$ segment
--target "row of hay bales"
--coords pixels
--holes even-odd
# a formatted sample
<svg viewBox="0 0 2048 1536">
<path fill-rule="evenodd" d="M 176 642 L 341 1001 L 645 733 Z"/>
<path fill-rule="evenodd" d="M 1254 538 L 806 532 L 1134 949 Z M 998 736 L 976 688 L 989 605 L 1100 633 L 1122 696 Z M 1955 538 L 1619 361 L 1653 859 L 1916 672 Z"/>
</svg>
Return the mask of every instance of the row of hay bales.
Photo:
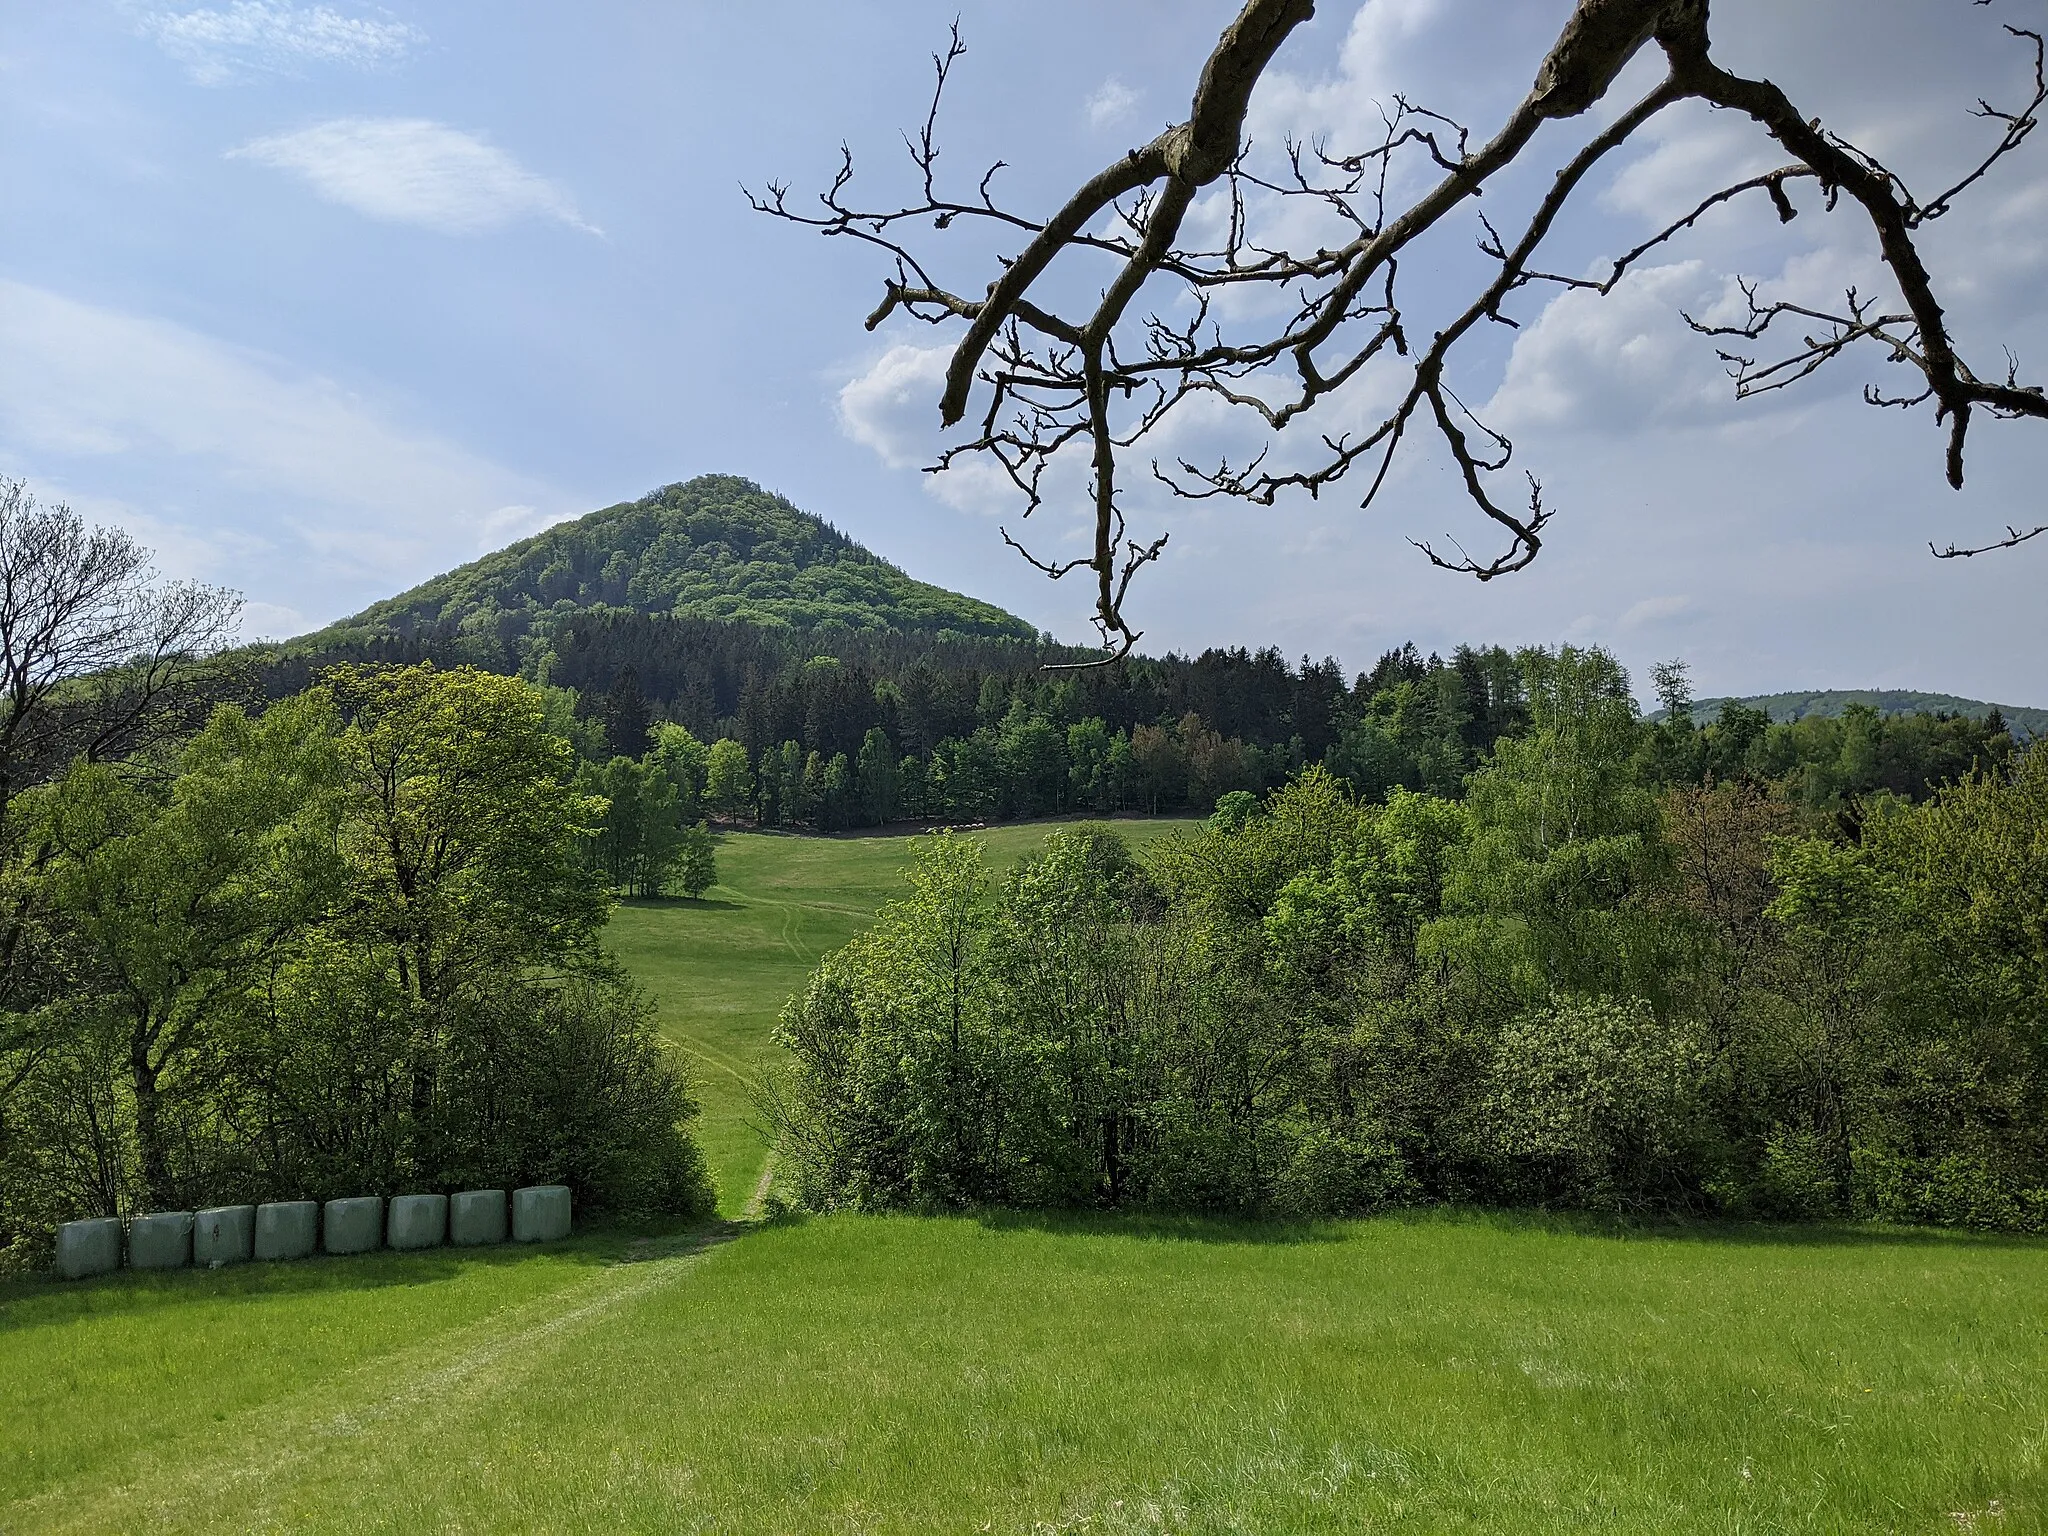
<svg viewBox="0 0 2048 1536">
<path fill-rule="evenodd" d="M 131 1269 L 158 1269 L 305 1258 L 320 1250 L 337 1256 L 380 1249 L 417 1250 L 443 1245 L 474 1246 L 514 1242 L 548 1242 L 567 1237 L 571 1226 L 571 1192 L 566 1186 L 552 1185 L 506 1190 L 465 1191 L 454 1195 L 428 1194 L 354 1197 L 325 1201 L 290 1201 L 186 1211 L 91 1219 L 62 1224 L 57 1232 L 56 1271 L 64 1279 L 79 1279 L 120 1268 L 124 1254 Z"/>
</svg>

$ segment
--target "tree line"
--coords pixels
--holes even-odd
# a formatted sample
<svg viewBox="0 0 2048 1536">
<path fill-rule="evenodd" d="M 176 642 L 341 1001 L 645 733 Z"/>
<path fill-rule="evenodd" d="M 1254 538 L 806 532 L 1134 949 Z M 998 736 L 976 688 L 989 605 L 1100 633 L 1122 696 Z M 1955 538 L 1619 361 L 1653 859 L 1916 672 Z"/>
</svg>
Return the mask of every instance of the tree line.
<svg viewBox="0 0 2048 1536">
<path fill-rule="evenodd" d="M 846 655 L 816 653 L 754 678 L 738 695 L 741 714 L 715 718 L 703 735 L 669 716 L 677 697 L 653 694 L 630 662 L 598 673 L 604 691 L 548 684 L 559 727 L 593 763 L 614 754 L 649 763 L 657 741 L 688 742 L 691 783 L 681 781 L 676 746 L 662 749 L 681 796 L 677 816 L 831 831 L 910 820 L 970 823 L 1069 813 L 1207 814 L 1232 793 L 1265 794 L 1317 763 L 1371 802 L 1401 788 L 1454 798 L 1501 740 L 1527 731 L 1532 718 L 1527 678 L 1542 652 L 1460 645 L 1448 659 L 1397 647 L 1347 686 L 1333 661 L 1290 667 L 1277 652 L 1218 651 L 1077 674 L 997 667 L 1002 645 L 860 640 Z M 1652 769 L 1664 783 L 1700 783 L 1745 776 L 1777 782 L 1808 825 L 1854 815 L 1859 798 L 1879 790 L 1924 800 L 1941 784 L 2008 760 L 2015 743 L 1997 714 L 1884 716 L 1858 705 L 1839 718 L 1773 723 L 1763 711 L 1727 704 L 1712 721 L 1695 721 L 1683 665 L 1658 669 L 1666 722 Z M 636 620 L 601 626 L 605 634 L 720 633 L 692 621 Z M 714 789 L 706 754 L 723 753 Z M 549 676 L 592 676 L 550 667 Z"/>
<path fill-rule="evenodd" d="M 315 685 L 257 711 L 218 698 L 239 688 L 240 674 L 216 654 L 235 610 L 227 593 L 157 581 L 133 543 L 10 488 L 0 503 L 0 699 L 0 1254 L 33 1263 L 59 1220 L 255 1200 L 563 1182 L 588 1209 L 703 1211 L 712 1197 L 689 1127 L 695 1110 L 684 1065 L 656 1037 L 651 1006 L 598 945 L 614 879 L 603 858 L 604 800 L 532 684 L 471 669 L 334 667 Z"/>
<path fill-rule="evenodd" d="M 1318 764 L 1267 796 L 1231 795 L 1208 821 L 1133 855 L 1106 825 L 1061 830 L 1005 876 L 992 872 L 973 838 L 945 834 L 919 845 L 906 893 L 860 938 L 823 961 L 778 1026 L 791 1063 L 765 1102 L 791 1188 L 811 1207 L 1101 1206 L 1339 1214 L 1428 1200 L 1805 1219 L 1840 1215 L 2038 1231 L 2048 1214 L 2048 750 L 1998 754 L 1918 799 L 1883 787 L 1859 794 L 1845 817 L 1802 775 L 1770 775 L 1773 734 L 1740 717 L 1701 731 L 1678 708 L 1646 724 L 1611 657 L 1568 648 L 1521 657 L 1522 731 L 1500 736 L 1454 795 L 1396 784 L 1375 800 Z M 1774 737 L 1780 744 L 1833 738 L 1837 765 L 1886 738 L 1875 720 L 1851 720 Z"/>
</svg>

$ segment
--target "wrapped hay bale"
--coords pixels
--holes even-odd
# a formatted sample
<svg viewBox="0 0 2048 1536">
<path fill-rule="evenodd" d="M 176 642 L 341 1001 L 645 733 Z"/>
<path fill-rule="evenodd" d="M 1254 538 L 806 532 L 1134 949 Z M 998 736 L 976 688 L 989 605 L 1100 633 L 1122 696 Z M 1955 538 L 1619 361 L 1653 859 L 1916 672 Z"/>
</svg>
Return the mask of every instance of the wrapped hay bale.
<svg viewBox="0 0 2048 1536">
<path fill-rule="evenodd" d="M 269 1202 L 256 1208 L 253 1235 L 253 1256 L 260 1261 L 292 1260 L 312 1256 L 317 1246 L 320 1206 L 314 1201 Z"/>
<path fill-rule="evenodd" d="M 409 1250 L 438 1246 L 446 1240 L 448 1221 L 448 1197 L 439 1194 L 396 1195 L 390 1200 L 387 1236 L 388 1246 L 394 1249 Z"/>
<path fill-rule="evenodd" d="M 519 1242 L 548 1242 L 567 1238 L 571 1228 L 571 1192 L 567 1186 L 530 1186 L 514 1192 L 512 1212 L 513 1239 Z"/>
<path fill-rule="evenodd" d="M 63 1279 L 78 1279 L 111 1271 L 120 1266 L 122 1237 L 121 1222 L 115 1216 L 62 1223 L 57 1229 L 55 1271 Z"/>
<path fill-rule="evenodd" d="M 131 1218 L 128 1231 L 129 1263 L 132 1269 L 149 1269 L 184 1267 L 192 1262 L 195 1218 L 191 1211 L 144 1214 Z"/>
<path fill-rule="evenodd" d="M 381 1246 L 383 1237 L 383 1202 L 381 1197 L 370 1196 L 329 1200 L 324 1209 L 324 1249 L 329 1254 L 350 1254 L 371 1251 Z"/>
<path fill-rule="evenodd" d="M 251 1258 L 256 1207 L 251 1204 L 203 1209 L 196 1215 L 193 1240 L 193 1260 L 196 1265 L 209 1268 L 247 1261 Z"/>
<path fill-rule="evenodd" d="M 451 1243 L 458 1246 L 471 1246 L 503 1243 L 507 1238 L 508 1225 L 506 1192 L 500 1189 L 459 1192 L 450 1198 L 449 1215 L 449 1234 Z"/>
</svg>

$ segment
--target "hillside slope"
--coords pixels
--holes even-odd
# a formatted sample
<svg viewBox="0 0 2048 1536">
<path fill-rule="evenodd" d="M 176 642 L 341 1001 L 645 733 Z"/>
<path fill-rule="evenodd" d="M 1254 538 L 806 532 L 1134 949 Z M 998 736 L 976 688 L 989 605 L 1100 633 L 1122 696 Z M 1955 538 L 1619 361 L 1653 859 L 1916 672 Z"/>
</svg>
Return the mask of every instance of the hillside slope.
<svg viewBox="0 0 2048 1536">
<path fill-rule="evenodd" d="M 798 628 L 1036 638 L 1034 626 L 994 606 L 914 579 L 810 513 L 740 477 L 708 474 L 569 521 L 437 577 L 296 642 L 314 647 L 434 630 L 487 631 L 507 640 L 566 613 L 604 608 Z"/>
<path fill-rule="evenodd" d="M 1903 690 L 1832 690 L 1808 692 L 1788 692 L 1752 697 L 1700 699 L 1692 705 L 1695 720 L 1712 721 L 1726 703 L 1764 710 L 1776 722 L 1787 722 L 1811 716 L 1832 717 L 1841 715 L 1853 704 L 1867 705 L 1883 715 L 1943 713 L 1982 719 L 1996 709 L 2017 737 L 2048 737 L 2048 709 L 1997 704 L 1945 694 Z"/>
</svg>

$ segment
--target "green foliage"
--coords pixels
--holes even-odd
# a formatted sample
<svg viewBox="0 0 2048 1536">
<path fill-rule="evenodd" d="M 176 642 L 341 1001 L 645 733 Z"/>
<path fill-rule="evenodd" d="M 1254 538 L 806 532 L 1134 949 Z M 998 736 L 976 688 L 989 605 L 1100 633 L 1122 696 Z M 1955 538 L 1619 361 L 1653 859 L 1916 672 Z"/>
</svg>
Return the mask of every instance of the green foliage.
<svg viewBox="0 0 2048 1536">
<path fill-rule="evenodd" d="M 1767 1148 L 1773 1182 L 1831 1194 L 1830 1204 L 1893 1219 L 2036 1229 L 2048 1221 L 2048 818 L 2048 752 L 2026 752 L 2008 773 L 1965 780 L 1918 807 L 1890 801 L 1863 822 L 1860 844 L 1840 847 L 1812 838 L 1780 845 L 1772 869 L 1780 892 L 1770 909 L 1809 980 L 1781 1006 L 1780 1029 L 1805 1047 L 1782 1069 L 1782 1088 L 1793 1134 Z"/>
<path fill-rule="evenodd" d="M 946 835 L 919 845 L 909 899 L 884 908 L 869 932 L 827 959 L 784 1015 L 777 1037 L 793 1058 L 769 1103 L 781 1154 L 798 1197 L 817 1207 L 1126 1204 L 1331 1212 L 1370 1209 L 1411 1188 L 1399 1153 L 1373 1125 L 1346 1114 L 1332 1120 L 1297 1018 L 1248 989 L 1227 940 L 1196 916 L 1163 925 L 1133 920 L 1155 908 L 1153 885 L 1106 828 L 1056 831 L 997 888 L 974 841 Z M 1270 822 L 1269 842 L 1290 846 L 1304 817 L 1283 809 Z"/>
<path fill-rule="evenodd" d="M 1641 897 L 1658 882 L 1663 851 L 1656 794 L 1640 777 L 1638 726 L 1625 672 L 1605 653 L 1564 647 L 1553 656 L 1532 656 L 1527 678 L 1532 727 L 1525 736 L 1503 738 L 1466 790 L 1471 837 L 1450 871 L 1445 899 L 1449 915 L 1428 943 L 1455 948 L 1475 969 L 1475 980 L 1505 1006 L 1539 1002 L 1554 991 L 1654 997 L 1665 959 Z"/>
<path fill-rule="evenodd" d="M 1658 1208 L 1681 1202 L 1698 1178 L 1690 1163 L 1705 1052 L 1688 1028 L 1662 1022 L 1641 1001 L 1562 998 L 1511 1020 L 1496 1041 L 1483 1117 L 1496 1150 L 1531 1167 L 1533 1191 L 1582 1205 L 1626 1209 Z"/>
<path fill-rule="evenodd" d="M 677 795 L 678 816 L 686 823 L 698 820 L 708 780 L 709 750 L 683 726 L 665 722 L 653 729 L 654 754 Z"/>
<path fill-rule="evenodd" d="M 153 796 L 108 765 L 79 761 L 66 776 L 34 797 L 43 839 L 53 851 L 50 898 L 72 920 L 109 1024 L 123 1041 L 136 1169 L 142 1196 L 161 1208 L 179 1197 L 176 1110 L 165 1095 L 233 1029 L 247 988 L 305 923 L 337 901 L 343 869 L 334 855 L 346 769 L 337 743 L 331 698 L 316 693 L 278 707 L 259 723 L 224 707 L 181 754 L 168 797 Z M 125 1146 L 105 1132 L 93 1138 L 91 1162 L 101 1167 L 125 1161 Z M 67 1078 L 83 1063 L 66 1051 Z"/>
<path fill-rule="evenodd" d="M 746 750 L 742 744 L 730 738 L 724 738 L 712 744 L 706 756 L 705 804 L 729 821 L 737 820 L 754 804 L 755 784 Z"/>
<path fill-rule="evenodd" d="M 687 1128 L 698 1112 L 685 1080 L 655 1032 L 653 1006 L 638 990 L 599 975 L 540 989 L 509 988 L 477 1001 L 446 1062 L 449 1083 L 434 1106 L 441 1161 L 437 1181 L 455 1187 L 565 1183 L 591 1206 L 623 1213 L 704 1213 L 710 1206 L 709 1180 L 701 1156 Z"/>
<path fill-rule="evenodd" d="M 879 727 L 871 727 L 864 737 L 855 769 L 857 802 L 862 821 L 869 825 L 881 825 L 895 820 L 900 810 L 901 792 L 900 764 L 885 732 Z"/>
<path fill-rule="evenodd" d="M 619 756 L 601 768 L 586 764 L 577 774 L 577 787 L 603 806 L 593 832 L 584 839 L 588 857 L 603 874 L 609 888 L 633 896 L 662 895 L 676 877 L 685 849 L 687 823 L 684 799 L 669 776 L 662 757 L 652 751 L 642 762 Z"/>
<path fill-rule="evenodd" d="M 702 897 L 719 879 L 714 841 L 705 823 L 700 821 L 681 832 L 677 861 L 670 882 L 674 888 L 693 899 Z"/>
<path fill-rule="evenodd" d="M 422 666 L 394 669 L 337 668 L 329 675 L 334 696 L 350 721 L 341 741 L 348 777 L 341 842 L 355 896 L 350 922 L 390 947 L 398 986 L 422 1001 L 452 996 L 469 978 L 517 971 L 521 966 L 562 963 L 589 946 L 608 908 L 599 883 L 581 858 L 580 838 L 593 832 L 600 806 L 573 788 L 574 760 L 565 743 L 547 730 L 540 702 L 529 684 L 468 669 L 449 671 Z"/>
<path fill-rule="evenodd" d="M 440 627 L 543 638 L 562 613 L 607 607 L 809 629 L 820 627 L 1036 638 L 1032 626 L 990 605 L 913 580 L 815 517 L 739 477 L 709 475 L 561 524 L 378 604 L 299 643 L 311 645 Z"/>
<path fill-rule="evenodd" d="M 1103 1203 L 1202 1209 L 1354 1210 L 1397 1200 L 1541 1201 L 1626 1211 L 1711 1209 L 1801 1217 L 1843 1214 L 2027 1230 L 2048 1223 L 2048 752 L 1942 789 L 1924 803 L 1877 795 L 1862 801 L 1853 840 L 1793 835 L 1797 812 L 1753 780 L 1664 789 L 1676 735 L 1637 720 L 1625 673 L 1600 651 L 1525 655 L 1526 733 L 1500 736 L 1459 802 L 1393 786 L 1384 805 L 1361 803 L 1333 773 L 1312 768 L 1256 806 L 1229 799 L 1210 821 L 1152 845 L 1140 871 L 1090 863 L 1080 840 L 1062 835 L 997 891 L 955 852 L 948 938 L 916 902 L 884 913 L 870 936 L 824 963 L 813 990 L 784 1020 L 800 1083 L 777 1122 L 814 1204 Z M 944 950 L 958 982 L 950 1037 L 915 956 Z M 937 1126 L 966 1126 L 956 1144 L 930 1136 Z"/>
<path fill-rule="evenodd" d="M 0 1242 L 43 1243 L 53 1222 L 84 1213 L 564 1179 L 588 1208 L 702 1209 L 711 1198 L 685 1126 L 695 1112 L 681 1068 L 656 1045 L 647 1007 L 625 988 L 594 943 L 610 907 L 582 843 L 618 849 L 629 812 L 642 823 L 673 808 L 661 766 L 619 759 L 602 771 L 609 802 L 573 786 L 574 751 L 549 726 L 545 696 L 520 680 L 426 667 L 336 670 L 329 686 L 274 706 L 258 720 L 223 707 L 170 763 L 80 763 L 16 805 L 36 822 L 40 871 L 77 975 L 70 1030 L 32 1065 L 0 1125 Z M 644 846 L 626 880 L 646 879 Z"/>
<path fill-rule="evenodd" d="M 1785 723 L 1841 716 L 1859 706 L 1888 718 L 1905 716 L 1958 717 L 1983 722 L 1995 716 L 2001 725 L 2034 740 L 2048 735 L 2048 709 L 2001 705 L 1947 694 L 1907 690 L 1834 690 L 1814 692 L 1789 692 L 1735 699 L 1719 698 L 1692 701 L 1691 710 L 1700 717 L 1710 717 L 1732 706 L 1763 715 L 1769 723 Z"/>
</svg>

